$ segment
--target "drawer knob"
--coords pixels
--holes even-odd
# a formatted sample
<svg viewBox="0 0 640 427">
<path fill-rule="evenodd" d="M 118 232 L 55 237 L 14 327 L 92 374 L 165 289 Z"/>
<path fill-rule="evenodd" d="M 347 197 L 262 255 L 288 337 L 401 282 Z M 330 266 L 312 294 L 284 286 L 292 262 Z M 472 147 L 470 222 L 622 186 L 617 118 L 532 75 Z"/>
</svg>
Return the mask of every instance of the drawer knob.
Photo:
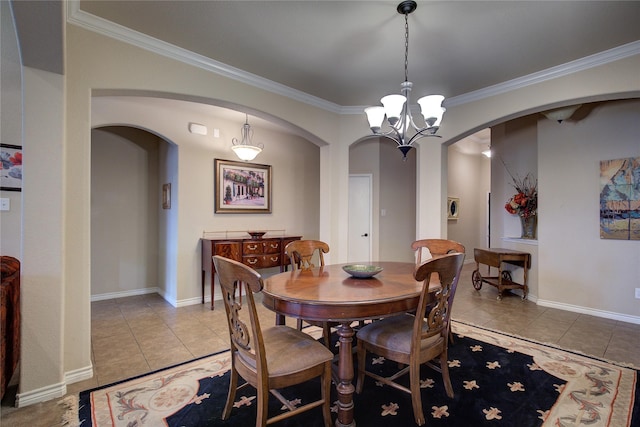
<svg viewBox="0 0 640 427">
<path fill-rule="evenodd" d="M 251 250 L 256 250 L 258 247 L 258 245 L 248 245 L 248 248 Z"/>
<path fill-rule="evenodd" d="M 247 259 L 247 263 L 254 265 L 255 264 L 259 261 L 258 260 L 254 258 L 250 259 Z"/>
</svg>

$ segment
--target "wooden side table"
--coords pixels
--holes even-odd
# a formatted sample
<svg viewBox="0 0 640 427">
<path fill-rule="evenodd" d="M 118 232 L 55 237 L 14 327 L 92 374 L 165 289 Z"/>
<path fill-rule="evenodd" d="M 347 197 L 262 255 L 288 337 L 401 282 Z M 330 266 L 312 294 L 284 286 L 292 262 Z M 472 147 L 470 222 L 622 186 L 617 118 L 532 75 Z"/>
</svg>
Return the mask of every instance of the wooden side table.
<svg viewBox="0 0 640 427">
<path fill-rule="evenodd" d="M 472 282 L 475 289 L 480 290 L 483 283 L 487 283 L 498 288 L 498 299 L 502 299 L 504 290 L 513 289 L 521 289 L 523 293 L 522 299 L 526 299 L 528 293 L 527 276 L 528 271 L 531 267 L 531 256 L 528 252 L 523 252 L 502 248 L 490 248 L 486 249 L 478 248 L 474 248 L 474 256 L 476 263 L 476 269 L 472 274 Z M 505 263 L 517 266 L 523 268 L 524 272 L 524 276 L 522 285 L 513 281 L 510 271 L 502 269 Z M 488 266 L 488 270 L 492 267 L 498 268 L 498 275 L 493 277 L 482 277 L 479 268 L 480 264 L 484 264 Z"/>
<path fill-rule="evenodd" d="M 204 305 L 205 291 L 205 278 L 207 273 L 211 274 L 211 310 L 214 310 L 214 295 L 215 269 L 212 258 L 213 255 L 218 255 L 235 260 L 255 269 L 279 267 L 281 272 L 285 271 L 285 267 L 289 264 L 289 259 L 284 254 L 284 248 L 290 241 L 300 240 L 303 236 L 280 236 L 276 237 L 252 238 L 202 238 L 202 276 L 201 280 L 202 296 L 202 301 Z"/>
</svg>

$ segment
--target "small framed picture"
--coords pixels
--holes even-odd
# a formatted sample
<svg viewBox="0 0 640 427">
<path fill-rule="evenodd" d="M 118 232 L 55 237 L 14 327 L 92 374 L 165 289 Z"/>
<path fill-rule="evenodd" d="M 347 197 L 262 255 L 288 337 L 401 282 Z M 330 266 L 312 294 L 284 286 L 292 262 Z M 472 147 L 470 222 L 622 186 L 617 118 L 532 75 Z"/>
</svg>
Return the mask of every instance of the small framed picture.
<svg viewBox="0 0 640 427">
<path fill-rule="evenodd" d="M 167 184 L 163 184 L 162 193 L 162 205 L 163 209 L 170 209 L 171 207 L 171 184 L 169 183 L 165 183 Z"/>
<path fill-rule="evenodd" d="M 0 190 L 7 191 L 21 191 L 22 187 L 22 147 L 16 145 L 0 144 L 0 160 L 1 164 L 0 171 Z"/>
<path fill-rule="evenodd" d="M 448 196 L 447 205 L 447 218 L 450 220 L 457 220 L 459 216 L 460 203 L 459 198 L 449 197 Z"/>
<path fill-rule="evenodd" d="M 214 187 L 215 191 L 215 213 L 271 213 L 271 166 L 243 162 L 214 159 L 215 177 Z"/>
</svg>

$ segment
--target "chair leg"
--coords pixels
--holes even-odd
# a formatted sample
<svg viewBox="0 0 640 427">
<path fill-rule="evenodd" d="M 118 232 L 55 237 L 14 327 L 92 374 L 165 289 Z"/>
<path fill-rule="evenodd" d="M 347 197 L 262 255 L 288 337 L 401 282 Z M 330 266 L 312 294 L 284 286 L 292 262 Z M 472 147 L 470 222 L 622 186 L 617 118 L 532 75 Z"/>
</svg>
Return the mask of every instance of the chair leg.
<svg viewBox="0 0 640 427">
<path fill-rule="evenodd" d="M 410 370 L 410 384 L 412 403 L 415 421 L 417 425 L 421 426 L 425 424 L 425 418 L 423 413 L 421 397 L 420 384 L 420 363 L 411 363 Z"/>
<path fill-rule="evenodd" d="M 297 319 L 297 330 L 301 331 L 302 329 L 302 321 L 301 319 Z"/>
<path fill-rule="evenodd" d="M 356 387 L 356 393 L 360 394 L 362 392 L 365 373 L 366 349 L 361 341 L 357 341 L 357 369 L 358 371 Z"/>
<path fill-rule="evenodd" d="M 227 401 L 224 408 L 222 416 L 222 420 L 225 420 L 229 418 L 234 403 L 238 380 L 238 376 L 237 372 L 233 366 L 230 372 L 230 381 L 228 394 Z"/>
<path fill-rule="evenodd" d="M 331 343 L 331 329 L 328 323 L 329 322 L 323 322 L 323 333 L 324 343 L 326 347 L 330 349 Z"/>
<path fill-rule="evenodd" d="M 445 387 L 446 393 L 449 398 L 453 398 L 454 394 L 450 378 L 447 359 L 448 359 L 447 351 L 444 351 L 440 357 L 440 364 L 443 381 Z"/>
<path fill-rule="evenodd" d="M 265 385 L 261 385 L 257 391 L 257 408 L 256 423 L 256 427 L 266 427 L 267 423 L 268 415 L 268 411 L 269 391 L 266 384 Z"/>
<path fill-rule="evenodd" d="M 332 427 L 331 408 L 331 389 L 332 369 L 332 365 L 331 361 L 327 361 L 329 362 L 325 362 L 325 368 L 324 373 L 321 379 L 322 383 L 322 398 L 324 401 L 322 408 L 323 416 L 325 427 Z"/>
</svg>

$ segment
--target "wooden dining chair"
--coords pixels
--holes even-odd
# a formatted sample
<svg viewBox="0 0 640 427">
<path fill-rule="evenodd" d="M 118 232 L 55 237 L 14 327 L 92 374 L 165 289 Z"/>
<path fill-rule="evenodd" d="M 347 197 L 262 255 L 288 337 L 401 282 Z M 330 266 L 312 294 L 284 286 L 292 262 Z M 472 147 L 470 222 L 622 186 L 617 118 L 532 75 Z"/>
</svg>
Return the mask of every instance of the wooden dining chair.
<svg viewBox="0 0 640 427">
<path fill-rule="evenodd" d="M 325 427 L 331 427 L 330 399 L 332 352 L 308 335 L 293 328 L 283 325 L 277 325 L 261 330 L 255 304 L 254 295 L 263 289 L 263 280 L 255 270 L 236 261 L 219 256 L 214 256 L 213 261 L 219 277 L 227 318 L 230 338 L 231 370 L 229 390 L 226 404 L 222 416 L 223 420 L 229 419 L 234 403 L 236 391 L 249 384 L 257 390 L 257 410 L 256 427 L 263 427 L 269 424 L 321 406 Z M 277 390 L 308 381 L 317 377 L 321 377 L 321 398 L 297 408 Z M 290 411 L 268 418 L 268 404 L 270 392 Z M 237 301 L 236 288 L 241 281 L 245 286 L 245 307 Z M 238 376 L 243 378 L 246 382 L 238 387 Z"/>
<path fill-rule="evenodd" d="M 431 257 L 452 253 L 465 253 L 465 246 L 458 242 L 453 240 L 443 239 L 423 239 L 412 242 L 412 248 L 416 254 L 416 265 L 418 266 L 423 263 L 422 256 L 425 249 L 428 251 Z M 449 336 L 450 341 L 453 345 L 454 339 L 453 335 L 451 332 Z"/>
<path fill-rule="evenodd" d="M 285 247 L 285 255 L 289 257 L 293 269 L 299 269 L 306 270 L 316 267 L 312 261 L 314 261 L 314 256 L 318 259 L 319 266 L 325 266 L 324 255 L 329 252 L 329 245 L 323 241 L 315 240 L 296 240 L 289 243 Z"/>
<path fill-rule="evenodd" d="M 416 264 L 419 265 L 423 262 L 422 257 L 425 248 L 427 249 L 432 256 L 442 255 L 456 252 L 461 253 L 465 253 L 465 246 L 456 241 L 445 239 L 421 239 L 413 242 L 411 246 L 416 253 Z"/>
<path fill-rule="evenodd" d="M 329 245 L 323 241 L 315 240 L 295 240 L 286 245 L 285 250 L 285 256 L 288 256 L 293 270 L 309 270 L 317 266 L 313 263 L 317 258 L 318 267 L 325 266 L 324 255 L 329 252 Z M 297 319 L 297 329 L 302 331 L 303 321 L 309 324 L 323 328 L 323 338 L 326 346 L 330 348 L 331 327 L 337 326 L 337 323 L 323 322 Z"/>
<path fill-rule="evenodd" d="M 362 392 L 365 374 L 382 383 L 411 394 L 414 417 L 417 424 L 422 426 L 425 422 L 420 391 L 420 366 L 426 364 L 441 373 L 447 395 L 452 399 L 454 394 L 450 379 L 447 362 L 448 344 L 448 335 L 450 331 L 450 310 L 455 294 L 465 255 L 461 253 L 435 256 L 416 268 L 414 278 L 424 284 L 416 313 L 426 313 L 425 318 L 407 313 L 383 319 L 366 325 L 357 332 L 357 348 L 358 372 L 356 393 Z M 365 369 L 366 353 L 371 352 L 390 360 L 406 366 L 394 375 L 386 378 Z M 428 291 L 431 274 L 439 274 L 442 287 L 433 294 Z M 394 381 L 408 372 L 410 377 L 410 387 L 408 388 Z M 427 309 L 428 304 L 433 301 L 431 309 Z M 439 361 L 439 366 L 432 362 L 436 359 Z"/>
</svg>

